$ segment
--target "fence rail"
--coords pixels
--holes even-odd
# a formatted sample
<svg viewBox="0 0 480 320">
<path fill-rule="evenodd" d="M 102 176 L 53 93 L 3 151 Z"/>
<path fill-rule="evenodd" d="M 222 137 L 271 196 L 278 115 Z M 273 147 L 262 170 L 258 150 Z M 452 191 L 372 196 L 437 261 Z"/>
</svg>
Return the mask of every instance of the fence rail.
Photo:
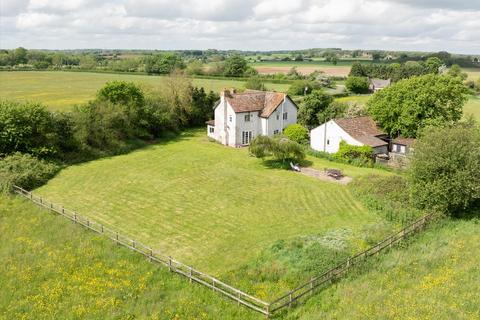
<svg viewBox="0 0 480 320">
<path fill-rule="evenodd" d="M 193 268 L 171 257 L 155 251 L 150 247 L 140 242 L 125 236 L 91 219 L 49 201 L 17 186 L 14 186 L 14 192 L 42 207 L 57 213 L 67 218 L 76 223 L 105 236 L 114 241 L 118 244 L 126 247 L 147 257 L 149 261 L 163 265 L 169 268 L 169 270 L 188 278 L 190 282 L 196 282 L 210 288 L 215 291 L 251 309 L 261 313 L 267 316 L 271 315 L 269 308 L 270 304 L 231 286 L 214 277 Z"/>
<path fill-rule="evenodd" d="M 155 251 L 150 247 L 123 235 L 97 222 L 49 201 L 17 186 L 14 186 L 14 192 L 42 207 L 57 213 L 89 229 L 105 236 L 117 243 L 143 255 L 151 262 L 166 266 L 171 271 L 186 277 L 191 282 L 197 282 L 243 305 L 268 317 L 274 315 L 283 309 L 288 308 L 310 295 L 316 290 L 330 283 L 344 274 L 354 266 L 369 257 L 389 248 L 414 233 L 424 228 L 433 218 L 433 214 L 429 214 L 417 220 L 398 232 L 390 236 L 371 247 L 351 257 L 324 273 L 317 276 L 270 302 L 266 302 L 231 286 L 212 276 L 195 269 L 174 259 L 170 256 Z"/>
</svg>

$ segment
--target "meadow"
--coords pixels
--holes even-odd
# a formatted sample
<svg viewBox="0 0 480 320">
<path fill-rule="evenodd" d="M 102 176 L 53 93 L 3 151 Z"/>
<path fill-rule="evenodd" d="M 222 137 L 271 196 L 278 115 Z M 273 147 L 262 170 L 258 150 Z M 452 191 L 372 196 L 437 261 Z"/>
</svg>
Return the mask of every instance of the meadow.
<svg viewBox="0 0 480 320">
<path fill-rule="evenodd" d="M 96 93 L 106 82 L 115 80 L 130 81 L 143 85 L 153 87 L 160 86 L 165 77 L 144 75 L 80 72 L 38 71 L 26 71 L 24 72 L 0 72 L 0 99 L 8 99 L 22 101 L 30 101 L 41 102 L 47 106 L 52 110 L 57 110 L 68 111 L 73 105 L 84 103 L 94 98 Z M 204 87 L 207 91 L 212 90 L 217 93 L 226 88 L 244 88 L 244 82 L 233 80 L 201 79 L 192 79 L 192 85 L 200 87 Z M 266 83 L 267 88 L 278 91 L 284 91 L 288 90 L 289 84 L 280 84 Z"/>
<path fill-rule="evenodd" d="M 303 74 L 308 74 L 318 70 L 319 71 L 323 71 L 326 75 L 335 76 L 348 76 L 351 68 L 352 62 L 350 61 L 344 61 L 340 60 L 335 66 L 331 62 L 321 61 L 276 61 L 254 62 L 249 64 L 255 68 L 258 72 L 262 74 L 283 73 L 287 73 L 292 67 L 296 67 L 297 71 Z"/>
<path fill-rule="evenodd" d="M 291 283 L 261 283 L 254 274 L 247 282 L 239 271 L 278 241 L 290 241 L 303 237 L 323 237 L 340 232 L 344 234 L 351 254 L 369 245 L 364 240 L 365 229 L 381 224 L 386 234 L 398 226 L 386 222 L 384 218 L 368 210 L 354 197 L 346 186 L 319 180 L 282 169 L 271 168 L 268 164 L 248 155 L 247 149 L 228 148 L 208 140 L 203 130 L 190 130 L 173 139 L 160 142 L 129 154 L 94 161 L 66 168 L 35 193 L 98 221 L 197 268 L 234 284 L 262 298 L 269 298 L 289 288 Z M 326 167 L 342 169 L 346 175 L 355 177 L 373 173 L 388 175 L 389 171 L 340 165 L 320 159 L 309 158 L 313 166 L 322 170 Z"/>
</svg>

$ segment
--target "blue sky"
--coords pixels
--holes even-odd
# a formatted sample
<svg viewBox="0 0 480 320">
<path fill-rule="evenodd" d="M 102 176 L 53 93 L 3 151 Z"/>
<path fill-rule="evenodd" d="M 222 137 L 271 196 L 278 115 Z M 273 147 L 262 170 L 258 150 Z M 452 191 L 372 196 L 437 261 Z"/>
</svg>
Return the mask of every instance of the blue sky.
<svg viewBox="0 0 480 320">
<path fill-rule="evenodd" d="M 91 48 L 160 49 L 205 49 L 209 48 L 226 49 L 261 50 L 300 49 L 316 47 L 327 47 L 430 51 L 446 50 L 451 52 L 480 54 L 480 0 L 313 0 L 245 0 L 241 1 L 225 0 L 184 0 L 178 1 L 162 0 L 0 0 L 0 48 L 18 47 L 56 49 Z"/>
</svg>

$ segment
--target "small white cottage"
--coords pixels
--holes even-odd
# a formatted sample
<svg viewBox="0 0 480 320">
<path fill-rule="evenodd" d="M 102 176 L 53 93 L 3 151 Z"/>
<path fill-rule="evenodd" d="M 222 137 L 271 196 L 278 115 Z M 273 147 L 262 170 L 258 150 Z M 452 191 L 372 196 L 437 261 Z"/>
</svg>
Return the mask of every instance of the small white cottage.
<svg viewBox="0 0 480 320">
<path fill-rule="evenodd" d="M 237 147 L 242 146 L 249 145 L 253 138 L 259 135 L 263 135 L 272 136 L 280 133 L 289 125 L 297 122 L 297 112 L 298 108 L 288 95 L 283 93 L 271 92 L 248 90 L 242 93 L 237 93 L 233 90 L 223 90 L 220 95 L 220 99 L 214 107 L 214 120 L 207 122 L 207 135 L 225 145 Z"/>
<path fill-rule="evenodd" d="M 336 153 L 339 149 L 340 142 L 344 141 L 349 144 L 359 146 L 367 145 L 372 147 L 375 154 L 388 154 L 388 137 L 376 124 L 374 120 L 370 117 L 358 117 L 356 118 L 347 118 L 333 119 L 311 130 L 310 139 L 311 148 L 318 151 L 322 151 L 330 153 Z"/>
</svg>

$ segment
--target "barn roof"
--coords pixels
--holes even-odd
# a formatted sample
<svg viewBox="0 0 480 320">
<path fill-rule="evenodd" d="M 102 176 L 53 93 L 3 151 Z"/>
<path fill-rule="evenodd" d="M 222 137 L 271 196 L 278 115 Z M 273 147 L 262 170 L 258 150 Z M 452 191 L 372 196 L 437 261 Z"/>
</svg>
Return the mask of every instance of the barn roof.
<svg viewBox="0 0 480 320">
<path fill-rule="evenodd" d="M 393 143 L 401 145 L 410 146 L 412 146 L 414 143 L 416 139 L 412 138 L 396 137 L 398 138 L 393 139 L 392 142 Z"/>
<path fill-rule="evenodd" d="M 388 144 L 387 142 L 379 138 L 378 136 L 384 136 L 385 134 L 376 124 L 374 120 L 371 117 L 365 116 L 364 117 L 350 118 L 346 118 L 334 119 L 334 122 L 339 126 L 352 137 L 363 144 L 375 147 L 383 146 Z"/>
</svg>

